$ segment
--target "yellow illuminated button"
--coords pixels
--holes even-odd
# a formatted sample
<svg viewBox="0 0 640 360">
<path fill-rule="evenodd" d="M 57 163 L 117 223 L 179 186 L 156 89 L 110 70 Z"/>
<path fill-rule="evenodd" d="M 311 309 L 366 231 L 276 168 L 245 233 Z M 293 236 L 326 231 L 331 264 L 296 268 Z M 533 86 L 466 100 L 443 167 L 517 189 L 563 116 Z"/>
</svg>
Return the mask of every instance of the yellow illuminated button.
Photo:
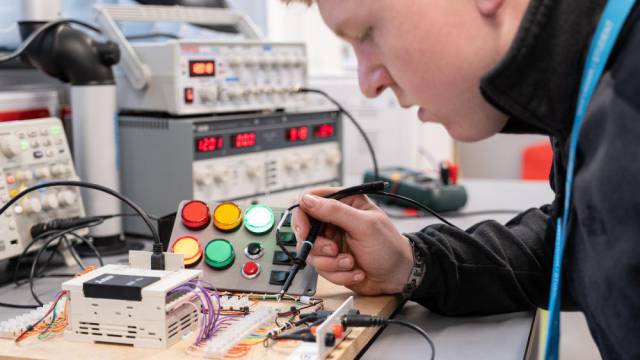
<svg viewBox="0 0 640 360">
<path fill-rule="evenodd" d="M 198 240 L 190 236 L 185 236 L 176 240 L 172 247 L 172 253 L 179 253 L 184 255 L 184 265 L 187 266 L 193 265 L 199 262 L 202 256 L 203 250 Z"/>
<path fill-rule="evenodd" d="M 216 228 L 222 231 L 228 232 L 236 230 L 241 224 L 243 215 L 242 211 L 236 204 L 229 202 L 220 204 L 215 208 L 213 216 L 213 223 Z"/>
<path fill-rule="evenodd" d="M 9 192 L 9 194 L 12 198 L 16 196 L 18 193 L 19 192 L 15 189 L 11 189 Z"/>
</svg>

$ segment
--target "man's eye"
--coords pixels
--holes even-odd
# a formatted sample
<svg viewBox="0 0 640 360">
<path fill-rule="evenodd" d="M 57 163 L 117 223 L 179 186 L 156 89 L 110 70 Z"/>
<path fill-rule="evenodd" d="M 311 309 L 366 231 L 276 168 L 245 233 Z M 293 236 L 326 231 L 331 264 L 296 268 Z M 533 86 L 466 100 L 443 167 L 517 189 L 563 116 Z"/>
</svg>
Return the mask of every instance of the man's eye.
<svg viewBox="0 0 640 360">
<path fill-rule="evenodd" d="M 358 42 L 362 43 L 368 41 L 372 39 L 373 29 L 373 27 L 368 27 L 366 31 L 360 36 L 358 38 Z"/>
</svg>

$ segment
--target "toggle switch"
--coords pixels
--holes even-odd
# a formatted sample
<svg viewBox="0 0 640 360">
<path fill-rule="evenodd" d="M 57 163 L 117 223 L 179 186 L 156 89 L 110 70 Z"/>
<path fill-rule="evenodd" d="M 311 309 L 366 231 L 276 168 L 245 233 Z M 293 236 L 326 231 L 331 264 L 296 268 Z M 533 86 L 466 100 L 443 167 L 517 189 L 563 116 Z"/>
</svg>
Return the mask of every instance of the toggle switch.
<svg viewBox="0 0 640 360">
<path fill-rule="evenodd" d="M 281 232 L 279 238 L 280 240 L 279 243 L 288 246 L 295 246 L 297 241 L 297 240 L 294 233 L 290 232 Z"/>
<path fill-rule="evenodd" d="M 276 265 L 292 265 L 292 261 L 287 255 L 287 254 L 282 251 L 275 251 L 273 259 L 273 264 Z M 295 257 L 296 256 L 296 252 L 290 252 L 293 257 Z"/>
<path fill-rule="evenodd" d="M 279 285 L 279 286 L 283 285 L 287 278 L 289 273 L 288 271 L 271 271 L 270 277 L 269 284 L 274 285 Z"/>
</svg>

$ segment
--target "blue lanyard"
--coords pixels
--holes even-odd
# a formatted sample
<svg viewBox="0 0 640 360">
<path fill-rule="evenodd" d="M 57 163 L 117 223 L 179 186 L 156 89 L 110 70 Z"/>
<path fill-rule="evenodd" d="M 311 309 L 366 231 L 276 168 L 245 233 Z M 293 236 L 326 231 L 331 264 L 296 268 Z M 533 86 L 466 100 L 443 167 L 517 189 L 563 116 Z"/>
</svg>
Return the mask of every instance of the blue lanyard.
<svg viewBox="0 0 640 360">
<path fill-rule="evenodd" d="M 565 246 L 572 191 L 574 176 L 575 160 L 580 130 L 588 105 L 606 66 L 607 61 L 613 49 L 620 32 L 636 0 L 610 0 L 605 8 L 590 47 L 582 79 L 573 127 L 570 138 L 569 157 L 566 173 L 565 194 L 562 218 L 557 218 L 557 225 L 549 302 L 549 317 L 547 327 L 547 335 L 545 353 L 545 360 L 558 360 L 559 346 L 562 260 Z"/>
</svg>

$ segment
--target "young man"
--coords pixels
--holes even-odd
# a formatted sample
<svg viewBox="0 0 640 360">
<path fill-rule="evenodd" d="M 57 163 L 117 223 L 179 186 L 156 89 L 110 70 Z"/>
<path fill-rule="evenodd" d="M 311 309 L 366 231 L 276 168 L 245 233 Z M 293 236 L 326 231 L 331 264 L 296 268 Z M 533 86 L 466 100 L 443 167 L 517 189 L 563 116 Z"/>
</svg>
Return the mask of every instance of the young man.
<svg viewBox="0 0 640 360">
<path fill-rule="evenodd" d="M 412 234 L 400 234 L 386 215 L 365 196 L 351 197 L 342 202 L 320 198 L 336 189 L 318 189 L 301 197 L 301 211 L 294 213 L 294 228 L 299 240 L 309 232 L 308 216 L 330 224 L 317 240 L 309 261 L 323 277 L 367 295 L 402 293 L 414 267 L 414 254 L 425 259 L 425 273 L 410 297 L 435 312 L 451 315 L 500 313 L 547 307 L 555 237 L 555 221 L 562 212 L 569 140 L 585 59 L 606 0 L 316 0 L 327 26 L 353 46 L 359 63 L 359 82 L 363 93 L 373 98 L 389 87 L 403 106 L 419 105 L 418 118 L 442 124 L 454 138 L 463 141 L 481 140 L 499 132 L 549 134 L 555 152 L 550 184 L 557 196 L 552 204 L 528 210 L 504 225 L 493 221 L 482 222 L 463 232 L 445 225 L 434 225 Z M 624 26 L 589 107 L 580 135 L 562 278 L 562 308 L 582 310 L 597 344 L 604 358 L 640 358 L 640 188 L 640 166 L 636 163 L 640 150 L 640 6 L 635 6 Z M 336 241 L 345 239 L 350 251 L 340 254 Z"/>
</svg>

